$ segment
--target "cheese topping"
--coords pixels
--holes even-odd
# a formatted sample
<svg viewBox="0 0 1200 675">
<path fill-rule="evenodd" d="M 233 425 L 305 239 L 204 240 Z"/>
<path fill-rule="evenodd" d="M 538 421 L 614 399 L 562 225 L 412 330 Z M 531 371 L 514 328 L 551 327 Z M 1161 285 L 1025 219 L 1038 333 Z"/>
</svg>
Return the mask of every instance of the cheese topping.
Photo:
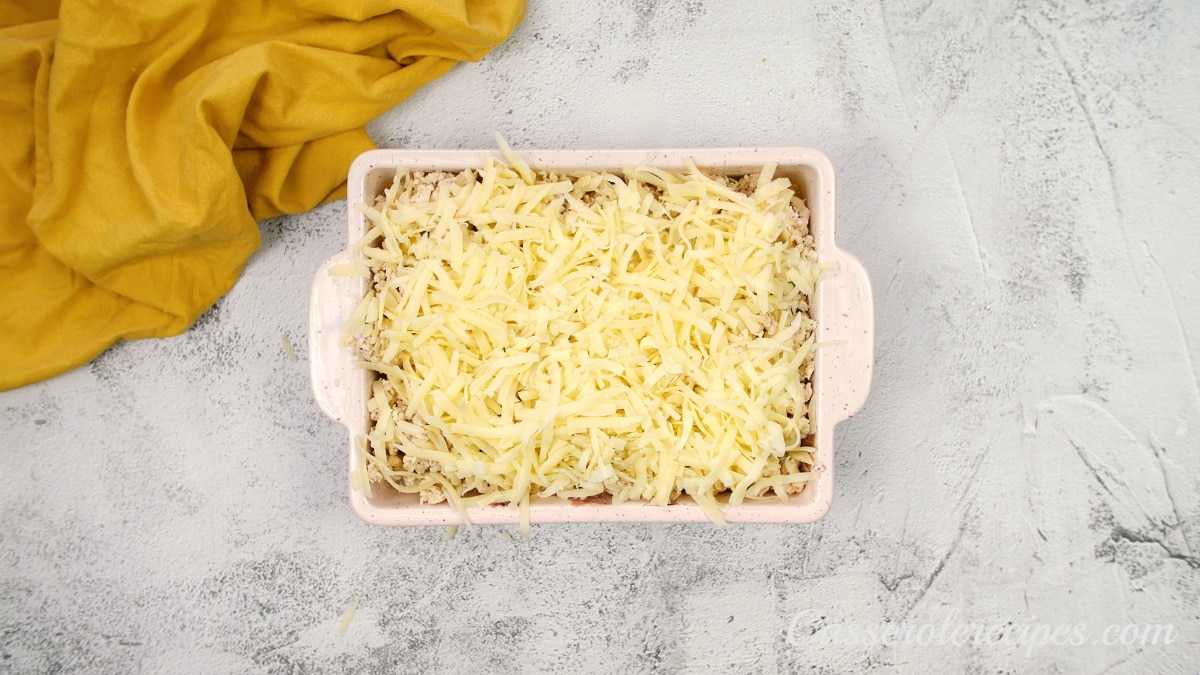
<svg viewBox="0 0 1200 675">
<path fill-rule="evenodd" d="M 362 358 L 360 366 L 378 372 L 368 407 L 372 423 L 356 480 L 362 490 L 379 481 L 433 504 L 448 499 L 457 507 L 505 503 L 520 507 L 526 523 L 530 499 L 554 495 L 579 499 L 608 494 L 614 503 L 642 499 L 664 506 L 686 493 L 721 523 L 719 495 L 729 504 L 799 492 L 812 477 L 810 449 L 802 444 L 812 432 L 808 408 L 814 344 L 809 305 L 821 268 L 815 261 L 806 208 L 787 178 L 775 178 L 773 165 L 737 180 L 707 175 L 689 162 L 681 173 L 643 165 L 626 167 L 622 173 L 534 171 L 502 145 L 508 162 L 489 158 L 481 169 L 454 174 L 401 171 L 376 204 L 360 206 L 373 225 L 357 248 L 358 271 L 341 267 L 337 273 L 370 276 L 370 290 L 347 324 L 347 339 Z"/>
</svg>

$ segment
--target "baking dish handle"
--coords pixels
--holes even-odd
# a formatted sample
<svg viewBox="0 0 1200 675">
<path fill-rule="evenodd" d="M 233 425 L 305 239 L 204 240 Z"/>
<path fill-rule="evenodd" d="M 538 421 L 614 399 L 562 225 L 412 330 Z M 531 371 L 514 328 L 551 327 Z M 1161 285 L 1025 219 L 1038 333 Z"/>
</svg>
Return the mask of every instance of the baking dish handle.
<svg viewBox="0 0 1200 675">
<path fill-rule="evenodd" d="M 350 350 L 341 345 L 343 323 L 353 310 L 362 294 L 360 278 L 330 275 L 334 266 L 351 262 L 349 251 L 344 251 L 327 259 L 320 267 L 315 275 L 310 295 L 308 344 L 311 382 L 315 401 L 324 413 L 336 422 L 346 425 L 352 417 L 354 389 L 350 381 L 357 373 Z"/>
<path fill-rule="evenodd" d="M 823 295 L 822 307 L 833 309 L 824 311 L 820 340 L 828 345 L 824 350 L 822 383 L 831 404 L 829 412 L 833 424 L 849 419 L 862 408 L 868 397 L 872 381 L 874 362 L 874 310 L 871 284 L 863 265 L 851 254 L 838 249 L 834 256 L 838 266 L 838 272 L 820 282 L 818 287 Z"/>
</svg>

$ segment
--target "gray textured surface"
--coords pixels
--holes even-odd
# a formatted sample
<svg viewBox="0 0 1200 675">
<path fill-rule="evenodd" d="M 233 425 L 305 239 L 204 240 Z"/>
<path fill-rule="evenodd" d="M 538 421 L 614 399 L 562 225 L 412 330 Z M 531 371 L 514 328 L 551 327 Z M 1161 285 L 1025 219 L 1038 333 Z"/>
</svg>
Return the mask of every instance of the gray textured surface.
<svg viewBox="0 0 1200 675">
<path fill-rule="evenodd" d="M 879 368 L 866 410 L 839 430 L 835 508 L 812 527 L 544 526 L 525 542 L 490 528 L 445 543 L 442 529 L 375 529 L 358 522 L 345 504 L 344 431 L 321 416 L 310 398 L 305 361 L 285 357 L 281 334 L 303 352 L 307 289 L 317 263 L 343 245 L 344 202 L 262 224 L 264 244 L 233 291 L 181 338 L 122 344 L 78 371 L 0 397 L 0 671 L 192 672 L 589 671 L 875 671 L 1162 672 L 1192 670 L 1200 657 L 1200 408 L 1195 349 L 1200 336 L 1200 192 L 1200 4 L 1191 2 L 1022 3 L 968 2 L 732 3 L 693 1 L 534 3 L 515 36 L 483 62 L 457 68 L 371 127 L 382 146 L 487 147 L 496 128 L 517 148 L 809 144 L 829 153 L 839 173 L 839 242 L 864 261 L 876 285 Z M 1077 646 L 1007 644 L 815 645 L 833 624 L 1083 624 L 1090 641 Z M 1170 623 L 1178 634 L 1170 646 L 1093 644 L 1107 625 Z M 363 599 L 347 635 L 336 635 L 340 614 L 358 593 Z"/>
</svg>

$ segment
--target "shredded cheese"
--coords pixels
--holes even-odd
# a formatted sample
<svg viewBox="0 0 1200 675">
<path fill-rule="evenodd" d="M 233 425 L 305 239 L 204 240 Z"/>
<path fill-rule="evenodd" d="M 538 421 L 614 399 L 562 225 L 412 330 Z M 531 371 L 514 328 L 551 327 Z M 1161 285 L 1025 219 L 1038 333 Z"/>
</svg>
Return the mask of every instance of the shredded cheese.
<svg viewBox="0 0 1200 675">
<path fill-rule="evenodd" d="M 813 478 L 809 410 L 815 331 L 808 307 L 822 268 L 815 260 L 805 204 L 772 165 L 736 180 L 706 174 L 690 162 L 683 172 L 633 165 L 617 173 L 534 171 L 499 140 L 507 162 L 489 158 L 481 168 L 457 173 L 400 171 L 376 204 L 361 206 L 372 226 L 358 247 L 356 264 L 339 267 L 340 276 L 369 272 L 370 289 L 346 324 L 346 342 L 358 352 L 361 366 L 378 373 L 368 404 L 371 426 L 355 476 L 359 490 L 381 482 L 433 504 L 448 500 L 457 508 L 505 503 L 520 508 L 523 533 L 527 532 L 530 500 L 555 495 L 579 500 L 606 494 L 613 503 L 642 499 L 665 507 L 686 493 L 721 523 L 721 505 L 794 494 Z"/>
<path fill-rule="evenodd" d="M 292 362 L 296 362 L 298 358 L 294 350 L 292 343 L 286 334 L 281 334 L 281 342 L 285 354 Z"/>
<path fill-rule="evenodd" d="M 337 632 L 338 636 L 344 636 L 348 631 L 350 624 L 359 604 L 361 598 L 361 594 L 355 596 L 344 611 L 341 618 Z"/>
</svg>

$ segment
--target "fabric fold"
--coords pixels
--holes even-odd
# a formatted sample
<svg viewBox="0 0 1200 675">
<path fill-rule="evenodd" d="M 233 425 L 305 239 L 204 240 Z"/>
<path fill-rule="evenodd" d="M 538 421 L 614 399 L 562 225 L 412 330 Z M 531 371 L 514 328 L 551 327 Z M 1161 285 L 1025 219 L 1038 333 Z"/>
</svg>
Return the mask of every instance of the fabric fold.
<svg viewBox="0 0 1200 675">
<path fill-rule="evenodd" d="M 0 390 L 21 386 L 81 365 L 118 340 L 178 334 L 232 287 L 259 240 L 258 219 L 303 211 L 343 195 L 347 168 L 357 155 L 373 146 L 363 126 L 460 61 L 476 60 L 505 39 L 523 18 L 523 0 L 426 2 L 387 0 L 347 3 L 330 0 L 268 0 L 256 3 L 221 3 L 216 0 L 116 1 L 101 4 L 64 0 L 52 19 L 53 3 L 17 2 L 0 11 L 0 351 Z"/>
</svg>

